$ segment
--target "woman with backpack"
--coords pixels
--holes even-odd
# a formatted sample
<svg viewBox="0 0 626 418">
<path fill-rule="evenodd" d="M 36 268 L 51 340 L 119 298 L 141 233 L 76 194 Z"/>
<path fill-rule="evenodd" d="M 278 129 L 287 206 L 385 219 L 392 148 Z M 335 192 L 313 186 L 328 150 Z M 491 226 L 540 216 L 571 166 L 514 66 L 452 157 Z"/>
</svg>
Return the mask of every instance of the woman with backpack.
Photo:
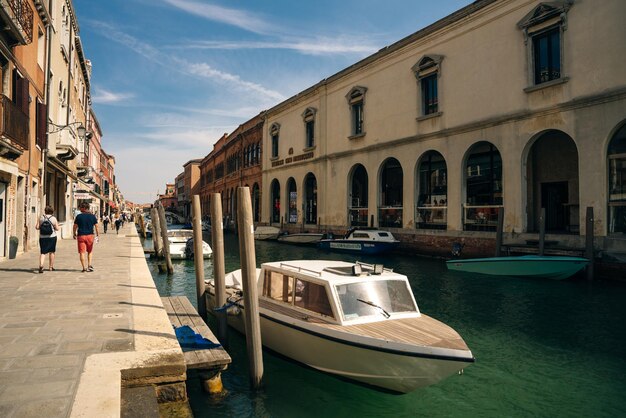
<svg viewBox="0 0 626 418">
<path fill-rule="evenodd" d="M 44 208 L 44 213 L 37 221 L 35 228 L 40 231 L 40 237 L 39 241 L 40 247 L 40 252 L 39 273 L 43 273 L 43 266 L 45 259 L 45 255 L 49 253 L 49 270 L 54 272 L 54 261 L 56 249 L 57 237 L 56 231 L 58 231 L 59 227 L 57 219 L 53 215 L 53 208 L 49 205 Z"/>
</svg>

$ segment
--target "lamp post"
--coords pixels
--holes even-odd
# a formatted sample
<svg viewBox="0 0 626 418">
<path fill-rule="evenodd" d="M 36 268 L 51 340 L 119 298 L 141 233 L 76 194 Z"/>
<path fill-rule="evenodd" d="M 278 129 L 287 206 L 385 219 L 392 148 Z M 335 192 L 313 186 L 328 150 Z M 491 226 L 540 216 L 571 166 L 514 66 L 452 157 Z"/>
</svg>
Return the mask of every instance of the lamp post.
<svg viewBox="0 0 626 418">
<path fill-rule="evenodd" d="M 46 147 L 42 150 L 43 156 L 43 169 L 41 179 L 43 194 L 41 201 L 42 209 L 46 204 L 46 182 L 45 184 L 49 153 L 49 135 L 60 132 L 66 129 L 76 135 L 79 139 L 84 140 L 90 136 L 82 122 L 79 121 L 66 124 L 67 125 L 59 125 L 52 122 L 48 121 L 49 128 L 46 133 L 47 135 Z M 74 132 L 74 127 L 76 127 L 76 132 Z"/>
</svg>

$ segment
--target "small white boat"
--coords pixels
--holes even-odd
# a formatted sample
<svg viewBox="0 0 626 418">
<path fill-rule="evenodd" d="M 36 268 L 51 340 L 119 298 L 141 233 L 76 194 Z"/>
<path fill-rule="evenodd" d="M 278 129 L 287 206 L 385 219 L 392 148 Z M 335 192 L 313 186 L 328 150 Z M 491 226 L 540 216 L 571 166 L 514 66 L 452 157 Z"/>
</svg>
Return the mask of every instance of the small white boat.
<svg viewBox="0 0 626 418">
<path fill-rule="evenodd" d="M 289 358 L 321 371 L 368 385 L 380 390 L 404 393 L 435 383 L 458 372 L 475 361 L 473 355 L 460 335 L 449 326 L 421 313 L 418 308 L 406 276 L 396 273 L 379 265 L 322 260 L 299 260 L 293 261 L 265 263 L 257 271 L 257 283 L 262 344 L 268 348 Z M 226 275 L 227 298 L 231 305 L 227 308 L 228 324 L 245 334 L 243 312 L 241 269 Z M 215 306 L 213 281 L 209 280 L 207 303 L 212 313 Z"/>
<path fill-rule="evenodd" d="M 270 226 L 257 226 L 254 232 L 254 240 L 276 240 L 280 233 L 280 229 L 276 227 Z"/>
<path fill-rule="evenodd" d="M 186 259 L 193 258 L 193 247 L 189 241 L 193 239 L 193 230 L 189 229 L 174 229 L 167 232 L 171 259 Z M 204 240 L 202 244 L 203 252 L 203 258 L 210 258 L 212 255 L 212 250 L 208 243 L 207 244 Z"/>
<path fill-rule="evenodd" d="M 279 235 L 277 239 L 280 242 L 292 244 L 307 245 L 315 245 L 324 237 L 324 233 L 314 233 L 304 232 L 302 233 L 287 233 Z"/>
</svg>

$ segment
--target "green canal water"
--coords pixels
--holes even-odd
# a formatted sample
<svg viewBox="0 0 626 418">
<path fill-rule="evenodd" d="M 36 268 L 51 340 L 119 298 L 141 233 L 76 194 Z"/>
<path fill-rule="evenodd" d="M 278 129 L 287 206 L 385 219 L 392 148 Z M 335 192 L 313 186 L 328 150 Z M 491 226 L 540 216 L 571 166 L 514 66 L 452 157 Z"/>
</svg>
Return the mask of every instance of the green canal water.
<svg viewBox="0 0 626 418">
<path fill-rule="evenodd" d="M 476 363 L 465 369 L 464 374 L 453 376 L 435 385 L 403 395 L 391 395 L 353 384 L 297 364 L 271 352 L 264 351 L 264 374 L 262 391 L 250 391 L 244 337 L 231 330 L 228 350 L 234 362 L 221 377 L 228 393 L 221 399 L 212 399 L 203 393 L 198 380 L 189 380 L 188 387 L 191 405 L 196 417 L 546 417 L 617 417 L 626 415 L 626 284 L 613 282 L 591 282 L 576 278 L 565 281 L 525 280 L 448 272 L 443 261 L 428 258 L 387 255 L 383 257 L 359 257 L 359 261 L 380 263 L 408 276 L 421 311 L 446 323 L 456 329 L 465 340 L 476 358 Z M 195 277 L 193 261 L 176 262 L 174 275 L 159 274 L 155 262 L 147 260 L 161 296 L 186 295 L 195 304 Z M 322 252 L 314 248 L 297 247 L 275 242 L 256 242 L 257 263 L 294 259 L 340 259 L 353 262 L 356 256 Z M 226 234 L 225 238 L 226 272 L 239 268 L 239 252 L 236 236 Z M 211 260 L 205 262 L 206 277 L 212 277 Z"/>
</svg>

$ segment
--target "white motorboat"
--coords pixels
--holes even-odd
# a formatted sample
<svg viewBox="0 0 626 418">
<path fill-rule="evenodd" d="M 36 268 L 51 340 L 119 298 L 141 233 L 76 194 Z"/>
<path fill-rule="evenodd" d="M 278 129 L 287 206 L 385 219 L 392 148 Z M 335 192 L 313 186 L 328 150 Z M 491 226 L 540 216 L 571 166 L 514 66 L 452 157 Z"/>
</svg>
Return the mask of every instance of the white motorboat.
<svg viewBox="0 0 626 418">
<path fill-rule="evenodd" d="M 303 233 L 287 233 L 279 235 L 277 239 L 280 242 L 293 244 L 304 245 L 316 245 L 324 237 L 324 233 L 301 232 Z"/>
<path fill-rule="evenodd" d="M 167 231 L 171 259 L 186 259 L 193 258 L 193 229 L 174 229 Z M 202 244 L 203 252 L 203 258 L 210 258 L 212 255 L 212 250 L 208 243 L 207 244 L 204 240 Z"/>
<path fill-rule="evenodd" d="M 276 240 L 280 233 L 280 229 L 276 227 L 272 226 L 257 226 L 254 232 L 254 240 Z"/>
<path fill-rule="evenodd" d="M 458 372 L 475 360 L 472 353 L 462 338 L 453 328 L 420 312 L 415 301 L 407 277 L 377 265 L 321 260 L 299 260 L 293 261 L 265 263 L 257 272 L 261 335 L 264 346 L 289 358 L 321 371 L 368 385 L 380 390 L 404 393 L 435 383 Z M 227 298 L 231 305 L 227 309 L 228 324 L 244 334 L 244 330 L 241 269 L 226 275 Z M 215 305 L 213 281 L 208 281 L 208 293 L 207 304 L 211 313 Z"/>
</svg>

